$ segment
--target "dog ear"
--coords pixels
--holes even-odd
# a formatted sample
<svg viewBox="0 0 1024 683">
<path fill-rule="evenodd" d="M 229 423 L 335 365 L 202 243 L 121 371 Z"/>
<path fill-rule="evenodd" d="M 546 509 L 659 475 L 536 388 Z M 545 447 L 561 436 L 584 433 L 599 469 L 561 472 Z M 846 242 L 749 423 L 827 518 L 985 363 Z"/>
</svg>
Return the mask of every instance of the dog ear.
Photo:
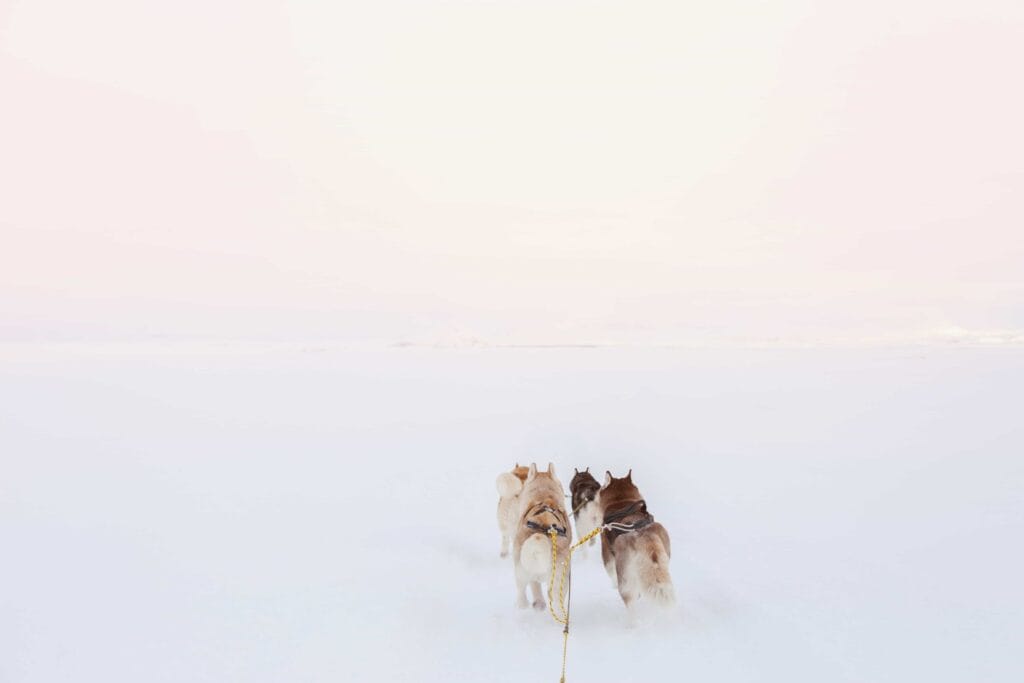
<svg viewBox="0 0 1024 683">
<path fill-rule="evenodd" d="M 575 468 L 574 466 L 574 476 L 579 474 L 579 472 L 578 468 Z"/>
<path fill-rule="evenodd" d="M 606 475 L 603 487 L 607 487 L 611 482 L 613 478 L 610 472 L 611 471 L 606 471 Z"/>
<path fill-rule="evenodd" d="M 632 474 L 632 470 L 630 469 L 625 478 L 625 479 L 631 483 L 632 483 L 631 474 Z"/>
<path fill-rule="evenodd" d="M 516 460 L 514 468 L 517 469 L 521 466 L 519 464 Z"/>
<path fill-rule="evenodd" d="M 531 463 L 527 476 L 527 480 L 531 480 L 536 476 L 537 472 L 537 468 L 536 463 Z"/>
<path fill-rule="evenodd" d="M 547 473 L 552 476 L 555 476 L 555 469 L 553 463 L 549 462 L 548 466 Z"/>
</svg>

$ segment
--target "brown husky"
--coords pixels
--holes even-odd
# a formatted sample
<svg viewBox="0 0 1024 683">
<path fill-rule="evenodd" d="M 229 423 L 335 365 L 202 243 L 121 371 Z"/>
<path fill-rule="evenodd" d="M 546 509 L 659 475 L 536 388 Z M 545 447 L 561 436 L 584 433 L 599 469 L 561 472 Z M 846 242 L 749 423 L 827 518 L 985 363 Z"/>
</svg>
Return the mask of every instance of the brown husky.
<svg viewBox="0 0 1024 683">
<path fill-rule="evenodd" d="M 528 468 L 517 463 L 510 472 L 503 472 L 498 477 L 496 483 L 499 494 L 499 499 L 497 509 L 497 519 L 502 538 L 500 552 L 500 557 L 507 557 L 509 544 L 519 521 L 519 496 L 528 474 Z"/>
<path fill-rule="evenodd" d="M 602 534 L 602 557 L 607 571 L 627 607 L 631 609 L 637 601 L 645 597 L 658 604 L 671 605 L 675 599 L 674 590 L 668 568 L 671 551 L 669 535 L 647 510 L 646 503 L 633 483 L 630 472 L 623 478 L 615 478 L 607 471 L 604 484 L 596 497 L 603 515 L 602 522 L 606 527 Z"/>
<path fill-rule="evenodd" d="M 556 477 L 553 465 L 549 463 L 547 472 L 538 472 L 535 464 L 530 465 L 525 483 L 520 494 L 519 520 L 513 543 L 513 556 L 517 595 L 516 603 L 519 608 L 527 607 L 526 588 L 529 584 L 533 594 L 533 607 L 542 610 L 546 606 L 541 591 L 541 583 L 549 582 L 552 570 L 552 548 L 550 530 L 555 529 L 557 560 L 559 565 L 565 560 L 572 538 L 572 532 L 563 503 L 565 497 L 563 487 Z"/>
</svg>

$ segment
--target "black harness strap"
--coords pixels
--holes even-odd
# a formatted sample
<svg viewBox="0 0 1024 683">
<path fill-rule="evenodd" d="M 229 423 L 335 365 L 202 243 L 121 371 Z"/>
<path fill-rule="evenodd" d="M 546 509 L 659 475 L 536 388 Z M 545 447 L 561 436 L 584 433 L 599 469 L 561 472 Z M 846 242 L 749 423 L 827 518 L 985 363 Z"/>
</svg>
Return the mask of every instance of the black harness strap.
<svg viewBox="0 0 1024 683">
<path fill-rule="evenodd" d="M 549 526 L 545 526 L 532 521 L 527 521 L 526 524 L 527 527 L 546 534 L 550 533 L 550 529 L 554 529 L 559 536 L 566 536 L 566 529 L 555 524 Z"/>
<path fill-rule="evenodd" d="M 637 531 L 648 526 L 654 522 L 654 517 L 647 510 L 645 501 L 641 499 L 622 509 L 606 512 L 603 519 L 603 524 L 607 527 L 604 532 L 607 536 L 608 543 L 612 541 L 622 534 Z M 642 516 L 630 522 L 621 522 L 626 518 L 638 514 Z"/>
<path fill-rule="evenodd" d="M 553 524 L 546 526 L 538 523 L 531 520 L 527 520 L 525 525 L 529 528 L 546 534 L 550 533 L 551 528 L 555 530 L 557 534 L 564 537 L 568 534 L 565 526 L 560 526 L 557 524 Z M 563 518 L 563 514 L 558 510 L 546 505 L 542 505 L 533 509 L 527 516 L 533 516 L 543 512 L 548 512 L 552 514 L 557 518 Z"/>
<path fill-rule="evenodd" d="M 616 522 L 638 512 L 647 515 L 646 502 L 641 499 L 626 507 L 619 510 L 611 511 L 606 512 L 603 518 L 603 523 L 607 523 Z"/>
</svg>

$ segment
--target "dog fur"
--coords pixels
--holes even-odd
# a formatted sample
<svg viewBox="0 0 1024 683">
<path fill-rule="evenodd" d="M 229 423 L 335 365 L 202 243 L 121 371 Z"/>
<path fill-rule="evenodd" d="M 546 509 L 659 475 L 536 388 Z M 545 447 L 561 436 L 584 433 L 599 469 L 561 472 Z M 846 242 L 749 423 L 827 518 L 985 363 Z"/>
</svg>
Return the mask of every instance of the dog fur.
<svg viewBox="0 0 1024 683">
<path fill-rule="evenodd" d="M 606 530 L 602 532 L 602 556 L 606 570 L 627 608 L 632 611 L 638 601 L 643 600 L 662 606 L 669 606 L 675 603 L 675 593 L 668 567 L 671 551 L 669 535 L 662 525 L 654 521 L 636 531 L 618 532 Z M 623 478 L 614 478 L 609 471 L 596 499 L 602 513 L 602 523 L 608 520 L 608 516 L 628 510 L 635 505 L 639 511 L 619 519 L 621 523 L 630 524 L 649 515 L 639 490 L 632 482 L 631 471 Z"/>
<path fill-rule="evenodd" d="M 552 553 L 550 536 L 545 532 L 529 527 L 526 523 L 531 522 L 545 528 L 556 525 L 565 530 L 565 536 L 557 535 L 556 546 L 557 562 L 561 564 L 567 555 L 572 539 L 572 531 L 563 502 L 565 498 L 563 487 L 555 475 L 554 465 L 550 463 L 546 472 L 538 472 L 535 462 L 529 466 L 526 480 L 520 493 L 519 519 L 513 542 L 513 554 L 516 588 L 516 605 L 521 608 L 527 607 L 526 587 L 530 586 L 534 598 L 532 604 L 535 609 L 542 610 L 545 604 L 540 585 L 549 581 L 552 569 Z"/>
<path fill-rule="evenodd" d="M 499 495 L 497 510 L 497 519 L 501 537 L 500 557 L 507 557 L 509 553 L 509 545 L 519 521 L 519 496 L 530 469 L 517 463 L 510 472 L 503 472 L 497 477 L 496 485 Z"/>
<path fill-rule="evenodd" d="M 570 483 L 570 492 L 572 499 L 572 507 L 577 535 L 581 537 L 585 535 L 602 524 L 602 515 L 601 510 L 595 499 L 601 485 L 589 472 L 589 467 L 582 472 L 574 468 L 574 475 Z M 583 556 L 588 546 L 593 546 L 596 542 L 596 538 L 591 538 L 587 545 L 580 548 L 579 551 Z"/>
</svg>

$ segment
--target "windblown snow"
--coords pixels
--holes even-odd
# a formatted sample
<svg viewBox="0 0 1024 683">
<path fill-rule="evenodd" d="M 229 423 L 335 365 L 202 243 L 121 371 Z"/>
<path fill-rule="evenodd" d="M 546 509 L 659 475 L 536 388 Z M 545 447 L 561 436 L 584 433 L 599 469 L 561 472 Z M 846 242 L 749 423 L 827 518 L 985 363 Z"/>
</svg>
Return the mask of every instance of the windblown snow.
<svg viewBox="0 0 1024 683">
<path fill-rule="evenodd" d="M 1024 353 L 1018 348 L 764 350 L 630 349 L 349 349 L 330 347 L 68 346 L 0 349 L 0 680 L 16 683 L 83 682 L 558 681 L 561 631 L 546 612 L 516 610 L 511 562 L 500 558 L 494 477 L 515 462 L 554 462 L 566 487 L 574 466 L 621 474 L 630 468 L 653 513 L 672 535 L 671 571 L 680 604 L 671 621 L 631 625 L 594 552 L 575 565 L 567 681 L 965 682 L 1022 680 L 1024 663 L 1017 646 L 1024 621 L 1024 497 Z"/>
</svg>

